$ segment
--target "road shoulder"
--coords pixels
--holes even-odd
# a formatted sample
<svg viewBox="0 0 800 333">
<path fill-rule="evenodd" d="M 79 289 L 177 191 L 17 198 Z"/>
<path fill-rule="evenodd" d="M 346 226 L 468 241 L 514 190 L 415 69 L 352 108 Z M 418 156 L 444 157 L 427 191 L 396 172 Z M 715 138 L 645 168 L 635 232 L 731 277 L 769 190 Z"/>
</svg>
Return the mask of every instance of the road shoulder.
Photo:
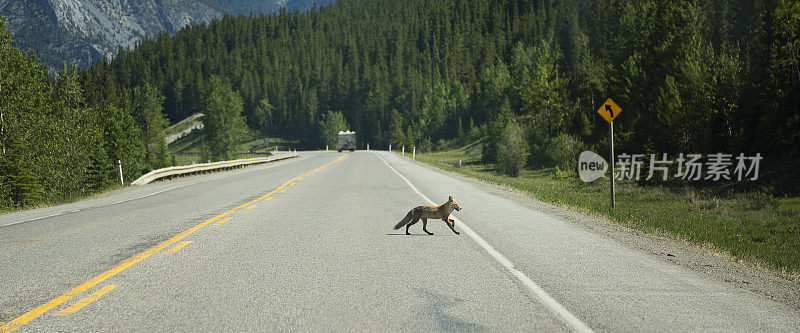
<svg viewBox="0 0 800 333">
<path fill-rule="evenodd" d="M 543 202 L 521 191 L 502 185 L 490 183 L 438 168 L 422 162 L 413 161 L 418 165 L 466 182 L 488 193 L 508 199 L 521 206 L 557 217 L 584 230 L 613 240 L 629 248 L 652 255 L 663 261 L 687 268 L 730 286 L 765 296 L 770 299 L 787 305 L 796 310 L 800 310 L 800 301 L 797 297 L 800 293 L 800 281 L 787 280 L 769 269 L 734 260 L 728 255 L 714 250 L 712 246 L 702 247 L 669 235 L 647 234 L 619 224 L 602 217 L 590 215 L 570 207 Z"/>
</svg>

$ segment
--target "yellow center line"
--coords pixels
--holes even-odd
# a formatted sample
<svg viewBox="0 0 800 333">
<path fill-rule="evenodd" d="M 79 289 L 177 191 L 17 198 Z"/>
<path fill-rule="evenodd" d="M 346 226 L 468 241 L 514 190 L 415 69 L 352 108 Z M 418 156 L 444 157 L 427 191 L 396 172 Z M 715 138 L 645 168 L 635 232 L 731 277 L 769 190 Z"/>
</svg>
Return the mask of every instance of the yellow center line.
<svg viewBox="0 0 800 333">
<path fill-rule="evenodd" d="M 102 296 L 115 289 L 118 285 L 110 284 L 103 287 L 97 291 L 84 298 L 64 309 L 56 313 L 57 316 L 62 316 L 71 314 L 75 312 L 88 305 Z"/>
<path fill-rule="evenodd" d="M 292 184 L 288 184 L 291 186 L 291 185 L 295 185 L 295 182 L 290 183 Z"/>
<path fill-rule="evenodd" d="M 226 217 L 226 218 L 220 220 L 216 222 L 215 221 L 215 225 L 220 225 L 232 219 L 230 217 Z"/>
<path fill-rule="evenodd" d="M 165 252 L 174 253 L 193 242 L 191 241 L 182 241 L 182 242 L 178 244 L 167 250 Z"/>
<path fill-rule="evenodd" d="M 17 317 L 0 327 L 0 332 L 9 332 L 15 330 L 25 324 L 81 293 L 141 261 L 162 249 L 175 243 L 205 226 L 222 218 L 242 208 L 250 205 L 266 198 L 281 190 L 296 179 L 326 167 L 342 160 L 347 155 L 343 155 L 335 160 L 327 163 L 314 170 L 293 178 L 266 194 L 218 215 L 194 226 L 144 251 L 124 260 L 110 269 L 77 286 L 63 294 Z"/>
<path fill-rule="evenodd" d="M 272 199 L 275 197 L 268 197 L 263 200 L 266 200 Z"/>
<path fill-rule="evenodd" d="M 253 204 L 255 205 L 251 205 L 244 208 L 245 209 L 249 210 L 257 207 L 257 205 Z"/>
</svg>

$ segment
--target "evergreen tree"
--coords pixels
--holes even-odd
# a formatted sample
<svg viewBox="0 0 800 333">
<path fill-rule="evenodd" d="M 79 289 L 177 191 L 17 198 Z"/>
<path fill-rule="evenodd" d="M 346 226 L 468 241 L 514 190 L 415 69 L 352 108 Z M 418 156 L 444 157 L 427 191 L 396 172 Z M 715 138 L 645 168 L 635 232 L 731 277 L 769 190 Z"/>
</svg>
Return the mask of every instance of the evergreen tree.
<svg viewBox="0 0 800 333">
<path fill-rule="evenodd" d="M 157 169 L 165 166 L 167 149 L 166 144 L 165 130 L 168 125 L 167 119 L 162 112 L 164 99 L 159 90 L 147 83 L 142 86 L 135 87 L 132 91 L 130 106 L 137 116 L 137 121 L 141 130 L 141 141 L 145 148 L 146 155 L 145 159 L 147 166 L 151 169 Z"/>
<path fill-rule="evenodd" d="M 203 109 L 204 137 L 203 142 L 207 146 L 211 159 L 216 161 L 233 159 L 237 146 L 245 136 L 247 129 L 243 112 L 243 102 L 241 96 L 233 90 L 230 84 L 226 83 L 218 76 L 212 76 L 207 82 L 203 97 Z"/>
<path fill-rule="evenodd" d="M 393 144 L 395 148 L 402 146 L 405 142 L 405 135 L 403 131 L 403 120 L 401 114 L 396 110 L 398 109 L 393 109 L 390 114 L 389 127 L 389 142 Z"/>
<path fill-rule="evenodd" d="M 482 151 L 482 160 L 486 162 L 496 162 L 497 160 L 499 147 L 502 143 L 502 136 L 507 124 L 514 118 L 508 99 L 505 99 L 499 108 L 493 112 L 487 128 L 487 132 Z"/>
<path fill-rule="evenodd" d="M 99 109 L 99 119 L 100 125 L 104 130 L 102 139 L 108 160 L 107 164 L 113 167 L 120 161 L 123 166 L 123 177 L 128 184 L 141 175 L 143 165 L 146 161 L 146 150 L 141 139 L 141 132 L 137 126 L 134 119 L 129 113 L 127 108 L 120 108 L 112 106 Z M 112 172 L 114 180 L 118 177 L 118 173 Z"/>
<path fill-rule="evenodd" d="M 330 147 L 337 147 L 338 141 L 338 132 L 343 131 L 349 131 L 349 126 L 342 112 L 338 111 L 329 111 L 324 114 L 319 122 L 319 135 L 322 142 Z"/>
<path fill-rule="evenodd" d="M 274 108 L 269 102 L 268 97 L 263 97 L 259 102 L 253 113 L 253 121 L 256 128 L 262 131 L 267 131 L 271 129 Z"/>
</svg>

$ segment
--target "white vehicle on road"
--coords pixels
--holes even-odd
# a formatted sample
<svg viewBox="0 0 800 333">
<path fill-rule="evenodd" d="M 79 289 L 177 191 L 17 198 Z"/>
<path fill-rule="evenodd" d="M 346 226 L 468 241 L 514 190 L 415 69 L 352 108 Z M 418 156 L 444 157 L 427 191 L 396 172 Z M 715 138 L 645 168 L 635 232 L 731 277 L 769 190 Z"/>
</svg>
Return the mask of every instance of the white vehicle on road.
<svg viewBox="0 0 800 333">
<path fill-rule="evenodd" d="M 338 151 L 341 152 L 345 150 L 355 151 L 356 147 L 356 133 L 351 131 L 340 131 L 338 134 Z"/>
</svg>

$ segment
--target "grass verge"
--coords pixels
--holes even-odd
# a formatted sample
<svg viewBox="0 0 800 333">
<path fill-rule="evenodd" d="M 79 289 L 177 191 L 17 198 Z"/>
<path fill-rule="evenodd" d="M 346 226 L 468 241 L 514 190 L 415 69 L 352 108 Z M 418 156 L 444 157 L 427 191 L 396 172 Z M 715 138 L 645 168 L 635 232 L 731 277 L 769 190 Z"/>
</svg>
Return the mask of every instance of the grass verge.
<svg viewBox="0 0 800 333">
<path fill-rule="evenodd" d="M 633 182 L 617 182 L 616 208 L 610 209 L 609 186 L 607 178 L 588 184 L 582 182 L 573 174 L 568 174 L 554 169 L 524 170 L 519 178 L 512 178 L 495 171 L 494 166 L 481 163 L 479 155 L 461 150 L 417 154 L 417 160 L 442 169 L 485 181 L 490 183 L 509 186 L 542 201 L 570 207 L 589 214 L 602 216 L 625 226 L 648 233 L 671 235 L 730 256 L 739 261 L 776 271 L 785 278 L 797 280 L 800 275 L 800 197 L 777 198 L 758 192 L 719 196 L 701 188 L 658 185 L 641 186 Z"/>
<path fill-rule="evenodd" d="M 80 193 L 56 200 L 45 201 L 31 206 L 13 207 L 0 207 L 0 214 L 4 214 L 9 213 L 27 210 L 36 209 L 68 204 L 93 198 L 119 189 L 123 187 L 121 184 L 115 182 L 102 189 L 97 191 Z"/>
</svg>

